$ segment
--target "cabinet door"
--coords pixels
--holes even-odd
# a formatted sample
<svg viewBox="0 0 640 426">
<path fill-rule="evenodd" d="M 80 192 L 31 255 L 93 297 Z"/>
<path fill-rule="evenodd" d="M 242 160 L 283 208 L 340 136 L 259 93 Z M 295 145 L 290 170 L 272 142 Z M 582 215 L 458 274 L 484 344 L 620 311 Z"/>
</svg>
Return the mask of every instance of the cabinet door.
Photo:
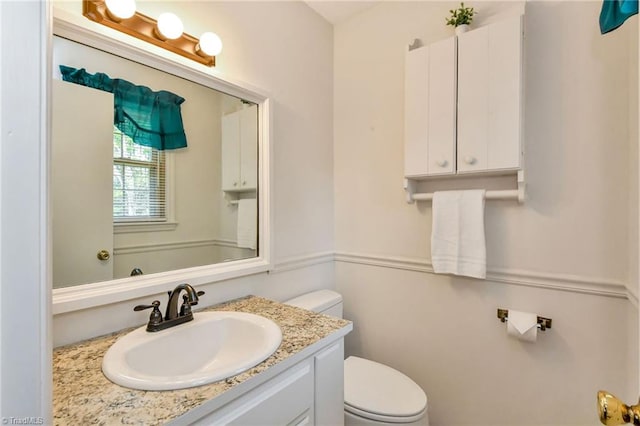
<svg viewBox="0 0 640 426">
<path fill-rule="evenodd" d="M 456 38 L 452 37 L 429 45 L 429 108 L 427 128 L 428 132 L 428 175 L 451 174 L 455 172 L 456 118 Z"/>
<path fill-rule="evenodd" d="M 312 424 L 314 399 L 313 390 L 314 375 L 311 360 L 306 360 L 245 394 L 219 409 L 195 421 L 190 420 L 189 424 L 196 426 L 227 425 L 248 425 L 277 426 L 306 424 Z"/>
<path fill-rule="evenodd" d="M 222 153 L 222 191 L 236 191 L 239 189 L 240 169 L 240 114 L 236 113 L 232 113 L 222 117 L 222 141 L 221 145 Z"/>
<path fill-rule="evenodd" d="M 457 167 L 459 172 L 490 171 L 516 169 L 520 167 L 521 150 L 520 146 L 521 130 L 522 40 L 522 18 L 518 16 L 462 34 L 458 39 L 458 133 L 457 137 L 458 153 Z"/>
<path fill-rule="evenodd" d="M 243 189 L 255 189 L 257 186 L 257 165 L 258 143 L 258 125 L 257 104 L 244 109 L 240 113 L 240 187 Z"/>
<path fill-rule="evenodd" d="M 455 141 L 456 103 L 455 99 L 456 39 L 452 37 L 433 44 L 407 52 L 405 63 L 405 176 L 410 177 L 450 174 L 455 173 Z"/>
<path fill-rule="evenodd" d="M 344 344 L 342 339 L 328 348 L 315 355 L 315 424 L 318 426 L 336 426 L 343 425 L 344 421 Z"/>
</svg>

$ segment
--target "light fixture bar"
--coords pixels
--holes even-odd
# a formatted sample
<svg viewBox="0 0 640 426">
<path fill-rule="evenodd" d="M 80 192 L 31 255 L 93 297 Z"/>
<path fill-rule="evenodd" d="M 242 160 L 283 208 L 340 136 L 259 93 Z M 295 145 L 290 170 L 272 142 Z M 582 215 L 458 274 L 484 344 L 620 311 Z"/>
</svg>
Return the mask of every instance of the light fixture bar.
<svg viewBox="0 0 640 426">
<path fill-rule="evenodd" d="M 157 21 L 141 13 L 137 12 L 130 18 L 117 21 L 112 18 L 108 12 L 106 7 L 105 0 L 83 0 L 83 15 L 93 21 L 150 43 L 208 66 L 215 66 L 215 56 L 209 56 L 196 53 L 196 47 L 198 44 L 198 39 L 188 34 L 184 33 L 177 39 L 160 40 L 156 34 Z"/>
</svg>

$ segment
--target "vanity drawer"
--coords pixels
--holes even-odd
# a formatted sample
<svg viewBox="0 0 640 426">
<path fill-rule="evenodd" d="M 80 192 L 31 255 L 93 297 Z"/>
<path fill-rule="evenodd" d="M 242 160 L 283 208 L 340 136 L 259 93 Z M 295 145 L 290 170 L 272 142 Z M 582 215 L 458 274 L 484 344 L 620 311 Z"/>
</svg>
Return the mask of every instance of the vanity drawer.
<svg viewBox="0 0 640 426">
<path fill-rule="evenodd" d="M 307 360 L 290 369 L 210 414 L 193 423 L 195 425 L 259 425 L 263 426 L 272 425 L 313 425 L 314 387 L 314 377 L 312 360 Z"/>
</svg>

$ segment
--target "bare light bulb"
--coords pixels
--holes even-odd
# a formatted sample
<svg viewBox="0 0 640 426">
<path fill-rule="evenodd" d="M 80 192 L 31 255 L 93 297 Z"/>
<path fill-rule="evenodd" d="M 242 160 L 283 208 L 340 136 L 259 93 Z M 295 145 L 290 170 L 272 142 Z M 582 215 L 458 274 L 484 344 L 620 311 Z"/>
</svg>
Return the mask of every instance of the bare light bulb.
<svg viewBox="0 0 640 426">
<path fill-rule="evenodd" d="M 184 28 L 182 22 L 179 17 L 172 13 L 166 12 L 159 15 L 157 22 L 157 29 L 161 36 L 167 39 L 171 39 L 171 40 L 179 38 L 183 33 Z"/>
<path fill-rule="evenodd" d="M 196 51 L 200 54 L 211 56 L 215 56 L 219 54 L 222 50 L 222 42 L 219 36 L 212 32 L 206 32 L 201 35 L 197 46 L 196 47 Z"/>
<path fill-rule="evenodd" d="M 106 0 L 105 3 L 109 14 L 113 17 L 119 20 L 129 19 L 135 14 L 136 10 L 136 5 L 135 0 Z"/>
</svg>

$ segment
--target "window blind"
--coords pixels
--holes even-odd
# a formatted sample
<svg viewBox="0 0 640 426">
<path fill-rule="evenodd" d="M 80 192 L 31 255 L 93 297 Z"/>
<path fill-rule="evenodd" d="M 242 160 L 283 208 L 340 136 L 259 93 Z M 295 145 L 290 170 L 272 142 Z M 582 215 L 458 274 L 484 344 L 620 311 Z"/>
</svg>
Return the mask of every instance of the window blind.
<svg viewBox="0 0 640 426">
<path fill-rule="evenodd" d="M 166 163 L 164 151 L 160 151 L 153 148 L 135 144 L 131 138 L 114 126 L 113 139 L 113 222 L 166 221 Z"/>
</svg>

